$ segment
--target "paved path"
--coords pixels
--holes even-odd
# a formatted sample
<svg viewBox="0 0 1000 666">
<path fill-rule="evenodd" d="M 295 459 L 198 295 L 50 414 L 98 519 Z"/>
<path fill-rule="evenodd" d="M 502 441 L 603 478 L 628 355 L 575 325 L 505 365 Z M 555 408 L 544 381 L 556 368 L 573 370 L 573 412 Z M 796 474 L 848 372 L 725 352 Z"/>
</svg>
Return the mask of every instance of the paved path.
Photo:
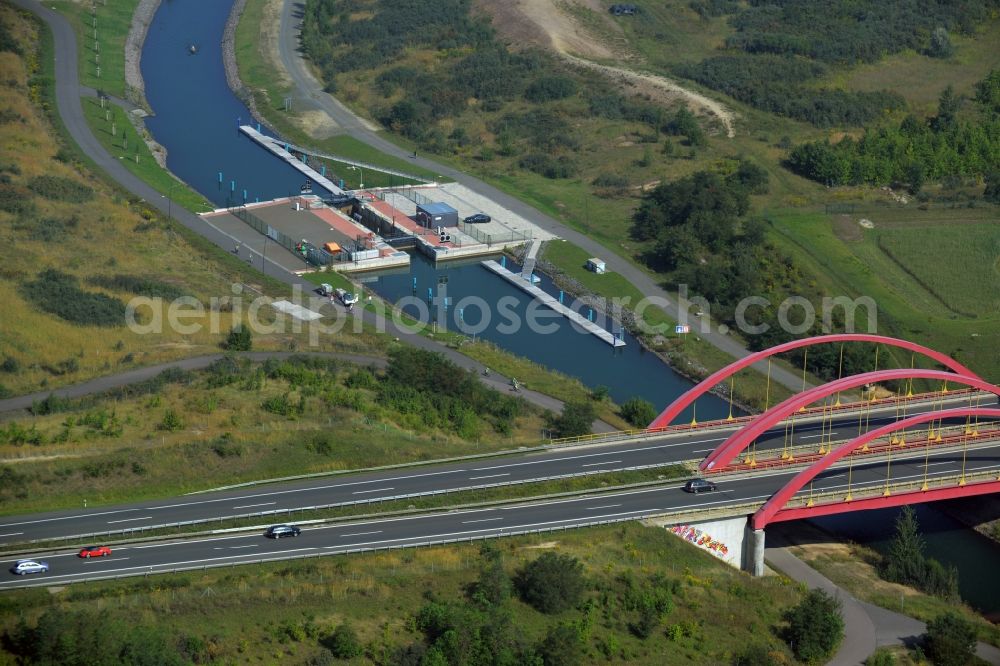
<svg viewBox="0 0 1000 666">
<path fill-rule="evenodd" d="M 765 558 L 768 563 L 789 577 L 810 587 L 821 589 L 842 602 L 845 625 L 845 637 L 838 651 L 827 666 L 859 666 L 879 647 L 900 644 L 915 646 L 926 629 L 926 624 L 913 618 L 859 600 L 793 555 L 781 541 L 765 549 Z M 977 647 L 977 655 L 988 663 L 1000 665 L 1000 648 L 980 642 Z"/>
<path fill-rule="evenodd" d="M 299 34 L 301 23 L 301 0 L 284 0 L 279 38 L 279 49 L 281 60 L 295 88 L 293 104 L 299 109 L 324 111 L 332 118 L 342 131 L 386 154 L 409 160 L 422 167 L 450 178 L 533 222 L 548 232 L 565 239 L 584 249 L 589 255 L 603 258 L 609 270 L 617 272 L 638 288 L 644 296 L 660 298 L 667 315 L 675 319 L 679 317 L 677 300 L 661 287 L 652 276 L 594 240 L 544 214 L 514 197 L 465 173 L 422 157 L 414 158 L 412 152 L 404 150 L 371 128 L 371 124 L 357 116 L 340 102 L 324 91 L 321 83 L 314 77 L 299 50 Z M 735 358 L 742 358 L 751 354 L 740 342 L 715 330 L 706 333 L 698 332 L 698 336 Z M 802 389 L 802 377 L 777 365 L 771 365 L 771 378 L 796 392 Z M 754 365 L 762 373 L 767 373 L 767 361 Z M 698 310 L 696 306 L 690 308 L 689 313 Z"/>
<path fill-rule="evenodd" d="M 131 173 L 114 157 L 107 152 L 92 132 L 85 119 L 81 101 L 88 89 L 80 86 L 78 76 L 76 36 L 72 27 L 63 16 L 34 0 L 10 0 L 13 4 L 37 15 L 48 25 L 53 34 L 55 57 L 55 92 L 59 115 L 69 134 L 89 159 L 128 192 L 145 200 L 149 205 L 228 252 L 236 245 L 236 238 L 179 206 L 171 206 L 169 199 Z M 415 333 L 398 329 L 390 319 L 380 325 L 396 338 L 418 348 L 439 352 L 461 367 L 481 373 L 485 370 L 484 366 L 457 351 Z M 316 286 L 303 280 L 269 257 L 266 263 L 266 274 L 290 285 L 299 284 L 307 294 Z M 560 411 L 563 403 L 557 399 L 528 390 L 521 390 L 520 395 L 535 404 L 554 411 Z M 508 387 L 509 379 L 500 375 L 491 375 L 485 383 L 505 391 Z M 361 316 L 367 324 L 376 325 L 375 314 L 361 309 L 355 316 Z M 616 429 L 602 421 L 594 423 L 595 432 L 609 432 Z M 263 257 L 259 257 L 263 268 Z"/>
</svg>

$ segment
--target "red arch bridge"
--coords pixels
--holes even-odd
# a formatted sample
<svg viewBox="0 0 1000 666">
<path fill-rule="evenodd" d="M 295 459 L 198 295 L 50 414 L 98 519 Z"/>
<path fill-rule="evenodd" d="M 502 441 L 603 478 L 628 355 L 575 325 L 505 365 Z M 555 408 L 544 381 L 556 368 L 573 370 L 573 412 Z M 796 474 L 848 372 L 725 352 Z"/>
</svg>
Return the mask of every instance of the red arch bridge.
<svg viewBox="0 0 1000 666">
<path fill-rule="evenodd" d="M 644 432 L 669 433 L 682 430 L 722 432 L 697 468 L 723 492 L 736 482 L 755 485 L 760 492 L 738 507 L 720 500 L 722 507 L 706 510 L 706 515 L 734 518 L 748 515 L 744 566 L 759 574 L 763 571 L 764 530 L 770 523 L 980 495 L 1000 492 L 1000 388 L 980 377 L 953 358 L 912 342 L 871 334 L 832 334 L 793 341 L 751 354 L 710 375 L 664 409 Z M 768 375 L 761 413 L 750 416 L 723 420 L 699 423 L 696 416 L 696 399 L 712 391 L 733 398 L 740 371 L 755 365 Z M 770 381 L 771 364 L 779 353 L 800 349 L 803 381 L 800 392 L 779 396 Z M 837 378 L 813 387 L 807 383 L 808 350 L 825 344 L 827 360 L 839 351 L 840 367 Z M 871 369 L 845 377 L 842 373 L 845 345 L 865 345 L 871 354 Z M 894 367 L 879 368 L 879 351 L 886 366 L 886 350 Z M 914 385 L 923 385 L 923 392 L 914 392 Z M 696 511 L 688 519 L 698 520 Z"/>
</svg>

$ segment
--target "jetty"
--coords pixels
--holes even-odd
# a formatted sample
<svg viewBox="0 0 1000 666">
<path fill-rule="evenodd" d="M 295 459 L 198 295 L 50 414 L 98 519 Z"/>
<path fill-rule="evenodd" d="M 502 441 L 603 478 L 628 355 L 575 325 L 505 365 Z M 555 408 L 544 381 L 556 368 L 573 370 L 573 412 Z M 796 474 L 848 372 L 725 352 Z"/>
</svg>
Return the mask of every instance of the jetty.
<svg viewBox="0 0 1000 666">
<path fill-rule="evenodd" d="M 519 275 L 508 270 L 493 260 L 487 260 L 480 263 L 484 267 L 530 295 L 551 309 L 559 313 L 589 333 L 594 335 L 613 347 L 623 347 L 626 343 L 612 333 L 601 328 L 591 321 L 561 303 L 555 298 Z"/>
</svg>

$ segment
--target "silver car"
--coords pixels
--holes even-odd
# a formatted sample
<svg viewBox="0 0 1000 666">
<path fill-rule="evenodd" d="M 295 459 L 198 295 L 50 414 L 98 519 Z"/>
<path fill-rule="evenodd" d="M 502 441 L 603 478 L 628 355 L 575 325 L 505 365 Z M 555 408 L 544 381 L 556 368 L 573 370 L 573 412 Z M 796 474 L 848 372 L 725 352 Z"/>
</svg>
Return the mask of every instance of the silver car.
<svg viewBox="0 0 1000 666">
<path fill-rule="evenodd" d="M 49 566 L 46 562 L 25 559 L 23 560 L 18 560 L 10 570 L 13 574 L 21 575 L 37 573 L 47 573 L 49 570 Z"/>
</svg>

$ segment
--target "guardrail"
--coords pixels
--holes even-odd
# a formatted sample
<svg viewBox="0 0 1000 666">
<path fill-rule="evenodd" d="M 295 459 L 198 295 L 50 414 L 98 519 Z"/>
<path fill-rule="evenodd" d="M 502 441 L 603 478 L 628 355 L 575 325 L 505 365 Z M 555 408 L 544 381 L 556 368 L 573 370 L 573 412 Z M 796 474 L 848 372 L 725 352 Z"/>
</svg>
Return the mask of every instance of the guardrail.
<svg viewBox="0 0 1000 666">
<path fill-rule="evenodd" d="M 888 487 L 889 494 L 910 493 L 924 490 L 924 479 L 917 479 L 912 481 L 898 482 L 886 485 L 877 483 L 851 488 L 847 491 L 811 493 L 804 489 L 791 498 L 782 509 L 808 507 L 814 505 L 827 505 L 867 498 L 883 496 Z M 963 481 L 965 485 L 1000 480 L 1000 470 L 973 472 L 946 476 L 928 477 L 926 481 L 928 490 L 932 489 L 959 486 Z M 846 499 L 849 494 L 852 500 Z"/>
</svg>

